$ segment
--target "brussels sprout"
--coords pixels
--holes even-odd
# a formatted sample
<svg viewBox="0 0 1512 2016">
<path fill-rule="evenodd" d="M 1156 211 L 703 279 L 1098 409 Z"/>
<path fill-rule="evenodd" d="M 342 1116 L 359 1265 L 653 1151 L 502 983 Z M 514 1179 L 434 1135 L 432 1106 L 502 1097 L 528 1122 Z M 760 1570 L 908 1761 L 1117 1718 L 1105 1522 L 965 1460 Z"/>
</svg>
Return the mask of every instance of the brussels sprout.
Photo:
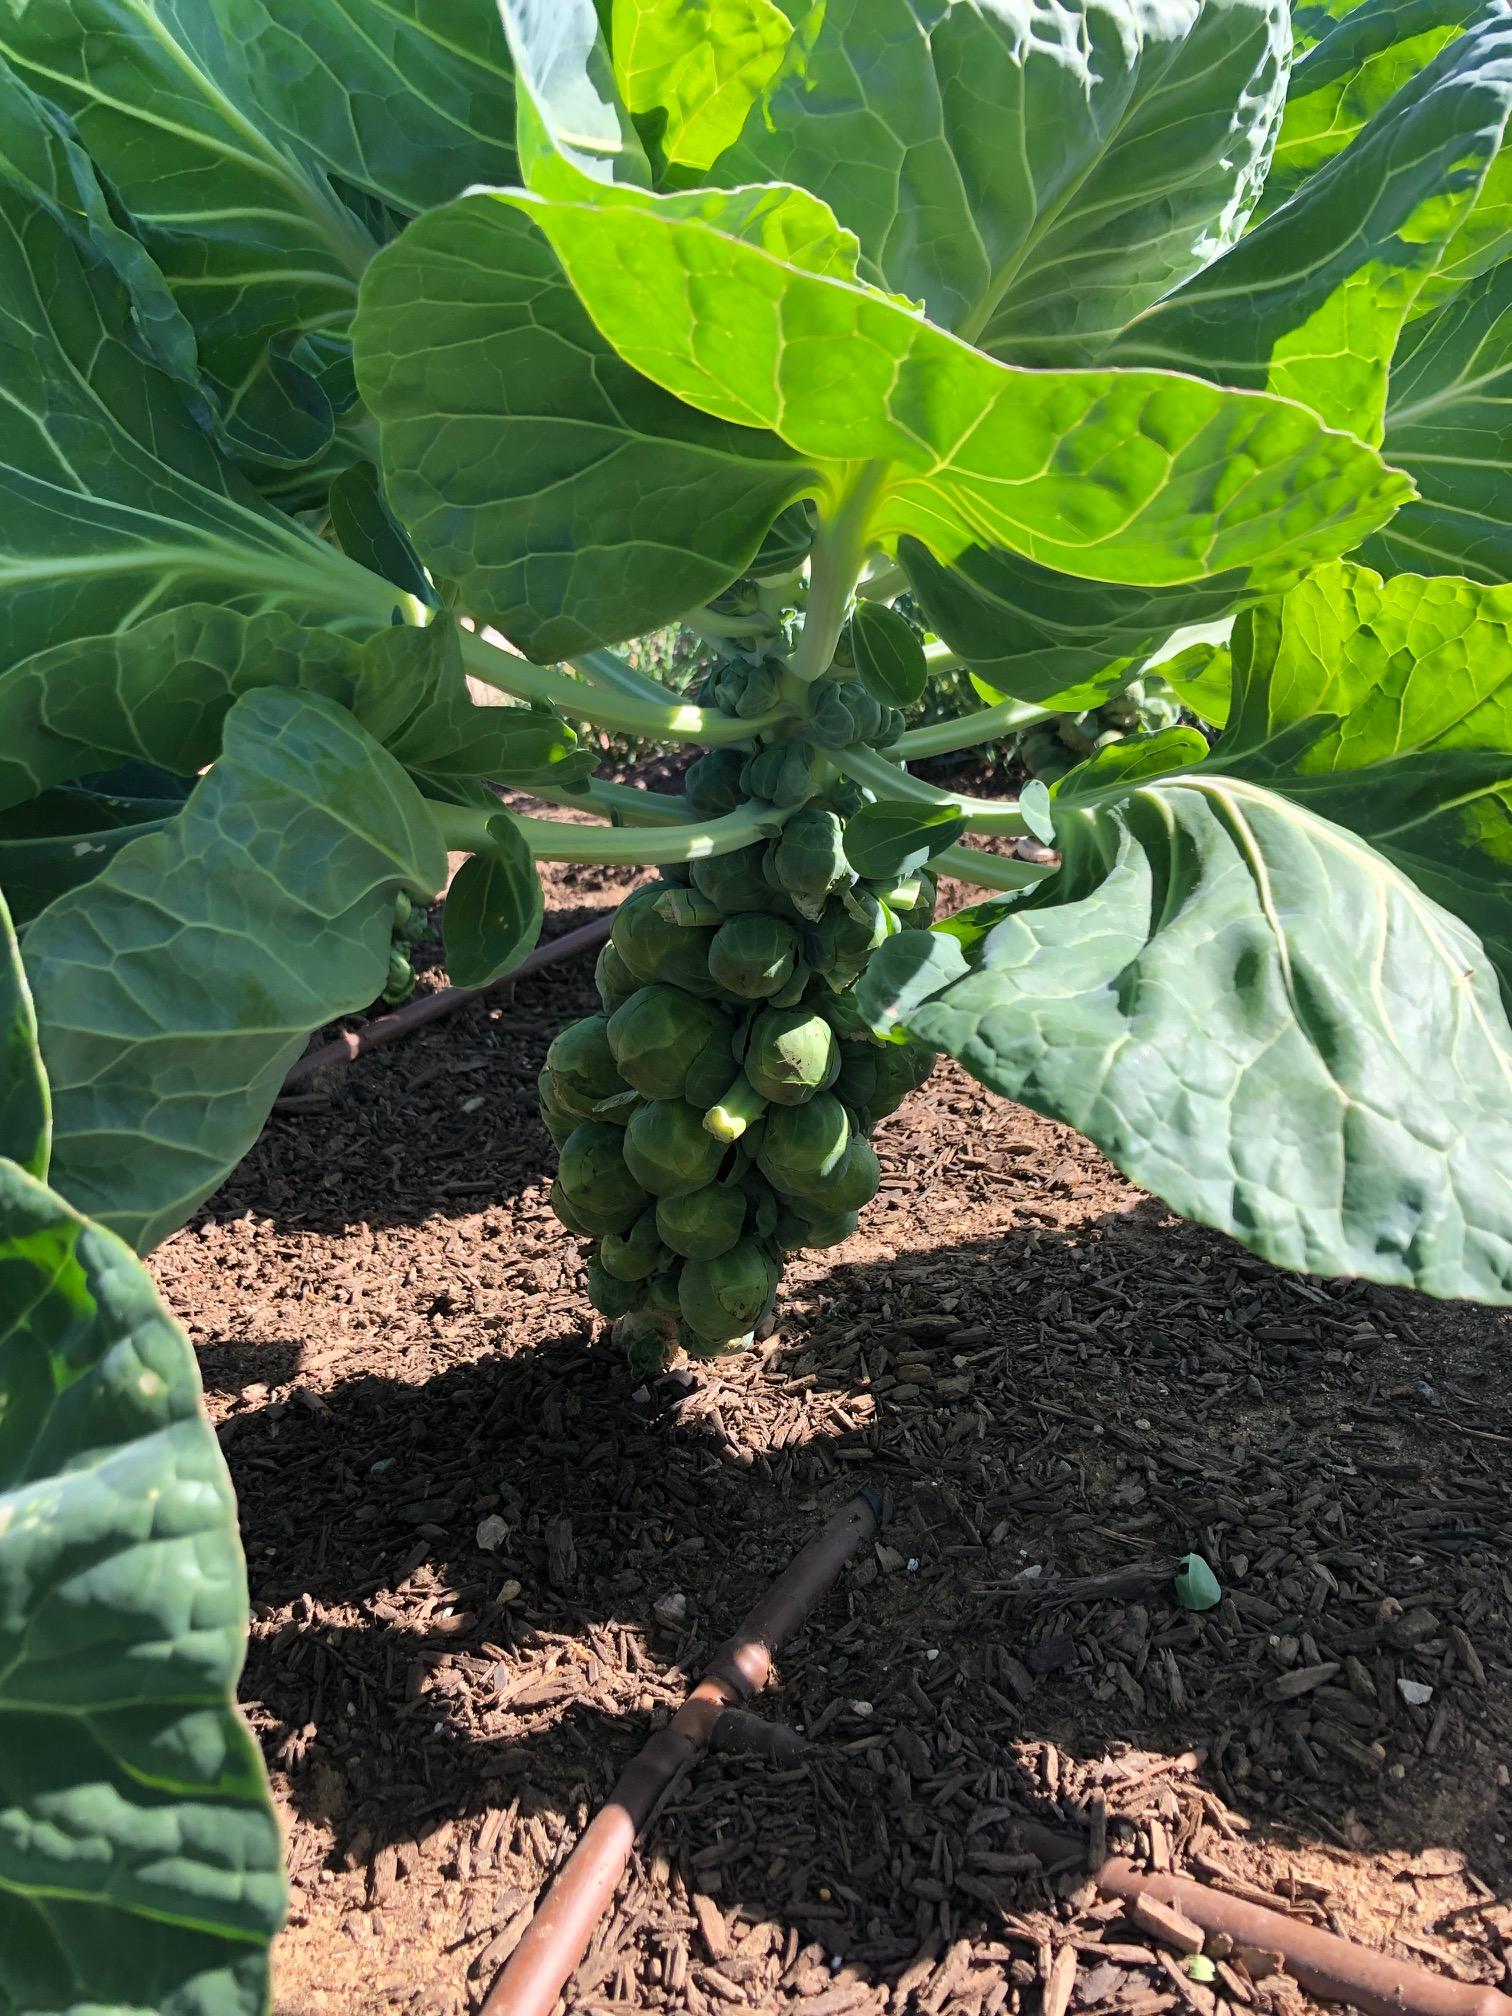
<svg viewBox="0 0 1512 2016">
<path fill-rule="evenodd" d="M 763 1010 L 755 1019 L 749 1033 L 744 1069 L 756 1091 L 768 1100 L 785 1105 L 802 1104 L 832 1084 L 840 1070 L 839 1044 L 829 1023 L 815 1009 L 801 1004 Z"/>
<path fill-rule="evenodd" d="M 811 963 L 834 991 L 842 992 L 853 986 L 875 949 L 899 929 L 897 920 L 884 904 L 864 889 L 845 890 L 842 900 L 832 902 L 807 938 L 806 949 Z"/>
<path fill-rule="evenodd" d="M 762 869 L 768 843 L 758 842 L 751 846 L 724 854 L 699 858 L 692 864 L 691 877 L 693 887 L 721 910 L 726 917 L 752 912 L 772 911 L 782 915 L 792 910 L 785 897 L 768 882 Z"/>
<path fill-rule="evenodd" d="M 618 1280 L 640 1282 L 666 1264 L 668 1258 L 657 1232 L 654 1208 L 647 1208 L 637 1218 L 627 1232 L 606 1234 L 601 1241 L 598 1258 L 605 1271 Z"/>
<path fill-rule="evenodd" d="M 844 824 L 836 814 L 819 806 L 807 806 L 794 813 L 769 848 L 769 873 L 804 918 L 817 921 L 831 892 L 853 878 L 844 850 Z"/>
<path fill-rule="evenodd" d="M 640 988 L 607 1021 L 607 1043 L 621 1077 L 640 1094 L 651 1099 L 685 1099 L 690 1073 L 711 1074 L 721 1090 L 734 1067 L 732 1048 L 733 1027 L 728 1017 L 714 1003 L 696 998 L 677 986 L 655 985 Z"/>
<path fill-rule="evenodd" d="M 579 1125 L 563 1144 L 559 1161 L 558 1182 L 572 1209 L 595 1236 L 626 1229 L 647 1206 L 647 1195 L 626 1161 L 627 1130 L 608 1123 L 590 1120 Z"/>
<path fill-rule="evenodd" d="M 593 1117 L 598 1104 L 628 1089 L 617 1066 L 608 1039 L 608 1018 L 601 1014 L 582 1018 L 560 1031 L 547 1050 L 546 1065 L 559 1108 L 585 1119 Z"/>
<path fill-rule="evenodd" d="M 604 1013 L 610 1015 L 634 993 L 642 983 L 631 973 L 611 941 L 605 943 L 599 953 L 595 968 L 595 984 Z"/>
<path fill-rule="evenodd" d="M 741 1186 L 747 1201 L 750 1234 L 759 1240 L 771 1238 L 777 1224 L 780 1210 L 778 1199 L 768 1183 L 753 1170 L 741 1178 Z"/>
<path fill-rule="evenodd" d="M 923 1043 L 911 1042 L 847 1047 L 834 1088 L 837 1097 L 864 1114 L 871 1125 L 895 1111 L 913 1090 L 923 1084 L 932 1071 L 936 1053 Z"/>
<path fill-rule="evenodd" d="M 780 1193 L 808 1193 L 840 1165 L 852 1133 L 845 1108 L 833 1094 L 821 1091 L 806 1103 L 795 1106 L 774 1105 L 768 1109 L 758 1163 L 764 1175 Z"/>
<path fill-rule="evenodd" d="M 848 747 L 857 739 L 854 719 L 846 697 L 853 690 L 850 683 L 843 684 L 826 684 L 818 688 L 813 700 L 808 727 L 811 738 L 823 748 L 842 749 Z"/>
<path fill-rule="evenodd" d="M 596 1238 L 601 1235 L 601 1226 L 573 1207 L 558 1178 L 553 1183 L 550 1195 L 551 1205 L 554 1213 L 567 1230 L 581 1237 Z"/>
<path fill-rule="evenodd" d="M 820 759 L 818 751 L 806 740 L 791 736 L 768 744 L 748 760 L 742 775 L 743 787 L 749 796 L 786 808 L 802 805 L 811 794 Z"/>
<path fill-rule="evenodd" d="M 661 1242 L 672 1252 L 687 1259 L 710 1260 L 729 1250 L 739 1240 L 746 1216 L 746 1197 L 738 1187 L 715 1183 L 680 1197 L 663 1197 L 656 1206 L 656 1226 Z"/>
<path fill-rule="evenodd" d="M 380 998 L 389 1005 L 398 1005 L 407 999 L 414 989 L 415 977 L 411 961 L 403 945 L 391 944 L 385 981 Z"/>
<path fill-rule="evenodd" d="M 702 818 L 712 818 L 735 810 L 745 801 L 740 780 L 746 758 L 740 750 L 721 748 L 702 755 L 689 766 L 684 778 L 684 793 L 691 808 Z"/>
<path fill-rule="evenodd" d="M 627 967 L 643 984 L 664 982 L 704 997 L 716 991 L 708 971 L 708 948 L 714 932 L 705 928 L 669 924 L 655 909 L 664 891 L 653 884 L 635 892 L 618 907 L 610 939 Z"/>
<path fill-rule="evenodd" d="M 806 1219 L 791 1209 L 779 1212 L 773 1237 L 779 1248 L 787 1254 L 805 1249 L 822 1249 L 840 1244 L 854 1232 L 859 1221 L 859 1213 L 855 1211 L 838 1212 Z"/>
<path fill-rule="evenodd" d="M 543 1065 L 537 1080 L 538 1103 L 542 1120 L 556 1148 L 560 1150 L 568 1137 L 580 1122 L 582 1116 L 570 1113 L 560 1105 L 555 1093 L 549 1069 Z"/>
<path fill-rule="evenodd" d="M 888 705 L 883 707 L 881 720 L 873 738 L 873 746 L 878 749 L 886 749 L 896 742 L 906 730 L 907 718 L 903 710 L 896 706 Z"/>
<path fill-rule="evenodd" d="M 854 991 L 822 994 L 814 1005 L 842 1041 L 875 1043 L 885 1040 L 875 1036 L 864 1017 Z"/>
<path fill-rule="evenodd" d="M 883 719 L 883 705 L 859 683 L 847 682 L 843 689 L 844 697 L 852 718 L 853 732 L 852 741 L 873 745 Z"/>
<path fill-rule="evenodd" d="M 643 1283 L 617 1278 L 606 1271 L 598 1258 L 589 1259 L 587 1267 L 587 1294 L 592 1307 L 605 1317 L 613 1320 L 637 1310 L 645 1299 Z"/>
<path fill-rule="evenodd" d="M 857 1211 L 874 1198 L 880 1185 L 880 1168 L 874 1151 L 864 1135 L 852 1131 L 843 1155 L 819 1182 L 798 1182 L 789 1186 L 788 1202 L 795 1209 L 827 1215 L 838 1212 Z"/>
<path fill-rule="evenodd" d="M 778 1269 L 759 1244 L 747 1238 L 713 1260 L 689 1260 L 681 1271 L 679 1295 L 682 1317 L 696 1338 L 707 1343 L 722 1343 L 752 1332 L 766 1311 L 777 1284 Z"/>
<path fill-rule="evenodd" d="M 714 934 L 707 953 L 707 972 L 720 988 L 743 999 L 760 999 L 782 990 L 793 973 L 799 952 L 795 929 L 782 919 L 764 913 L 749 913 L 728 919 Z"/>
<path fill-rule="evenodd" d="M 682 1264 L 674 1260 L 643 1283 L 646 1308 L 650 1311 L 675 1318 L 680 1312 L 679 1284 Z"/>
<path fill-rule="evenodd" d="M 625 1163 L 636 1182 L 655 1197 L 686 1195 L 713 1181 L 727 1148 L 704 1129 L 702 1111 L 681 1099 L 653 1100 L 637 1108 L 623 1134 Z"/>
<path fill-rule="evenodd" d="M 615 1338 L 624 1347 L 631 1375 L 642 1379 L 655 1377 L 667 1368 L 673 1350 L 674 1328 L 664 1317 L 644 1309 L 632 1312 L 616 1324 Z"/>
<path fill-rule="evenodd" d="M 724 920 L 724 912 L 694 888 L 669 887 L 661 891 L 655 906 L 656 912 L 664 921 L 679 926 L 716 926 Z"/>
<path fill-rule="evenodd" d="M 707 686 L 707 701 L 728 716 L 751 720 L 771 712 L 780 698 L 783 667 L 773 659 L 754 663 L 733 659 L 717 668 Z"/>
</svg>

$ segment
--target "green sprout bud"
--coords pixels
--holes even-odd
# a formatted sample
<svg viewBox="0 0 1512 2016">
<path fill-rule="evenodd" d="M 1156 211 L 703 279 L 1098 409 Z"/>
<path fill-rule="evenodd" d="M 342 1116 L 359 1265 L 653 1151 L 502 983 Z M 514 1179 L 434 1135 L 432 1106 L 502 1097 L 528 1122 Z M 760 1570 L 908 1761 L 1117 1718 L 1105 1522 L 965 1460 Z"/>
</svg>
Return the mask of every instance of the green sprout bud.
<svg viewBox="0 0 1512 2016">
<path fill-rule="evenodd" d="M 679 1286 L 680 1312 L 690 1331 L 703 1343 L 721 1344 L 752 1333 L 769 1306 L 777 1285 L 777 1268 L 760 1245 L 753 1240 L 743 1240 L 714 1260 L 689 1260 L 683 1268 Z"/>
<path fill-rule="evenodd" d="M 595 968 L 595 984 L 604 1014 L 611 1015 L 634 993 L 641 983 L 625 964 L 612 942 L 606 942 L 599 953 Z"/>
<path fill-rule="evenodd" d="M 897 1110 L 909 1094 L 924 1083 L 934 1066 L 936 1053 L 927 1045 L 911 1040 L 901 1043 L 847 1046 L 835 1087 L 836 1096 L 864 1116 L 869 1127 Z"/>
<path fill-rule="evenodd" d="M 742 784 L 748 796 L 786 808 L 802 805 L 811 795 L 821 759 L 811 742 L 795 737 L 788 737 L 766 745 L 747 761 L 742 776 Z"/>
<path fill-rule="evenodd" d="M 825 1215 L 840 1212 L 858 1211 L 874 1198 L 880 1185 L 880 1168 L 874 1151 L 864 1135 L 852 1131 L 843 1154 L 818 1184 L 793 1183 L 789 1187 L 789 1201 L 801 1210 L 806 1209 Z"/>
<path fill-rule="evenodd" d="M 605 1271 L 618 1280 L 638 1282 L 644 1280 L 667 1263 L 668 1258 L 657 1232 L 654 1208 L 648 1208 L 641 1213 L 626 1232 L 606 1234 L 601 1241 L 598 1258 Z"/>
<path fill-rule="evenodd" d="M 844 749 L 857 740 L 855 719 L 847 702 L 848 695 L 857 689 L 850 683 L 822 685 L 814 695 L 808 729 L 811 738 L 823 748 Z"/>
<path fill-rule="evenodd" d="M 689 766 L 684 779 L 684 792 L 690 807 L 701 819 L 717 817 L 738 809 L 745 801 L 740 778 L 747 758 L 737 749 L 721 748 L 702 755 Z"/>
<path fill-rule="evenodd" d="M 625 1350 L 629 1369 L 633 1377 L 643 1379 L 655 1378 L 668 1367 L 673 1349 L 674 1327 L 663 1318 L 643 1309 L 618 1320 L 615 1332 L 616 1339 Z"/>
<path fill-rule="evenodd" d="M 716 926 L 724 920 L 724 914 L 719 907 L 692 888 L 668 887 L 661 892 L 655 905 L 656 912 L 665 921 L 678 926 Z"/>
<path fill-rule="evenodd" d="M 691 864 L 692 887 L 717 906 L 726 918 L 743 913 L 769 911 L 785 915 L 792 910 L 785 897 L 768 882 L 763 870 L 768 843 L 758 842 L 753 845 L 721 855 L 701 857 Z"/>
<path fill-rule="evenodd" d="M 704 928 L 669 924 L 655 908 L 665 890 L 654 884 L 634 892 L 617 910 L 610 939 L 625 964 L 643 985 L 658 982 L 683 988 L 692 994 L 708 996 L 715 991 L 708 970 L 708 951 L 713 932 Z"/>
<path fill-rule="evenodd" d="M 577 1127 L 562 1146 L 557 1182 L 577 1218 L 596 1236 L 627 1229 L 647 1206 L 647 1194 L 626 1160 L 627 1130 L 604 1122 L 586 1121 Z"/>
<path fill-rule="evenodd" d="M 817 1009 L 842 1041 L 848 1043 L 856 1042 L 877 1043 L 883 1040 L 874 1034 L 864 1017 L 854 992 L 848 991 L 843 993 L 822 995 L 816 1002 Z"/>
<path fill-rule="evenodd" d="M 557 1099 L 550 1071 L 544 1064 L 537 1079 L 538 1104 L 541 1116 L 555 1147 L 560 1150 L 568 1137 L 581 1122 L 583 1116 L 569 1112 Z"/>
<path fill-rule="evenodd" d="M 388 1005 L 397 1005 L 407 999 L 414 989 L 415 979 L 412 963 L 403 945 L 391 944 L 389 954 L 387 971 L 381 997 Z"/>
<path fill-rule="evenodd" d="M 774 1105 L 768 1109 L 757 1165 L 779 1193 L 810 1193 L 840 1165 L 851 1137 L 850 1123 L 844 1106 L 832 1093 L 820 1092 L 804 1104 L 793 1106 Z"/>
<path fill-rule="evenodd" d="M 675 1319 L 680 1313 L 679 1286 L 681 1263 L 673 1259 L 644 1284 L 645 1303 L 648 1310 Z"/>
<path fill-rule="evenodd" d="M 645 1298 L 645 1290 L 641 1283 L 617 1278 L 606 1271 L 598 1258 L 589 1258 L 587 1266 L 587 1296 L 593 1308 L 608 1319 L 614 1320 L 640 1308 Z"/>
<path fill-rule="evenodd" d="M 927 929 L 934 920 L 938 896 L 938 878 L 930 871 L 926 869 L 920 871 L 918 878 L 920 885 L 919 894 L 912 905 L 897 917 L 901 929 Z"/>
<path fill-rule="evenodd" d="M 713 1181 L 727 1148 L 704 1129 L 702 1111 L 680 1099 L 650 1101 L 637 1109 L 624 1132 L 624 1160 L 635 1181 L 654 1197 L 683 1196 Z"/>
<path fill-rule="evenodd" d="M 899 929 L 896 919 L 887 907 L 867 891 L 860 888 L 844 890 L 841 900 L 830 903 L 809 936 L 805 947 L 811 963 L 836 993 L 852 988 L 876 948 Z"/>
<path fill-rule="evenodd" d="M 779 1212 L 773 1237 L 779 1248 L 786 1254 L 808 1249 L 823 1249 L 838 1245 L 853 1234 L 859 1221 L 859 1213 L 855 1211 L 837 1212 L 808 1220 L 789 1208 Z"/>
<path fill-rule="evenodd" d="M 680 1197 L 659 1199 L 656 1209 L 656 1226 L 661 1242 L 672 1252 L 689 1260 L 713 1260 L 731 1249 L 740 1237 L 746 1218 L 746 1197 L 738 1187 L 716 1183 Z"/>
<path fill-rule="evenodd" d="M 662 1100 L 690 1098 L 689 1076 L 696 1076 L 701 1087 L 711 1077 L 721 1089 L 733 1068 L 732 1023 L 714 1003 L 699 999 L 676 987 L 656 985 L 640 988 L 608 1019 L 607 1042 L 620 1076 L 647 1099 Z"/>
<path fill-rule="evenodd" d="M 785 1106 L 804 1103 L 834 1083 L 841 1068 L 840 1047 L 832 1028 L 820 1013 L 802 1004 L 765 1010 L 756 1017 L 750 1031 L 745 1060 L 745 1073 L 762 1098 Z"/>
<path fill-rule="evenodd" d="M 550 1197 L 552 1209 L 557 1218 L 569 1232 L 581 1237 L 594 1238 L 601 1236 L 600 1230 L 590 1217 L 577 1210 L 571 1203 L 559 1180 L 553 1182 Z"/>
<path fill-rule="evenodd" d="M 558 1108 L 583 1118 L 592 1118 L 601 1102 L 627 1090 L 626 1082 L 616 1065 L 608 1037 L 608 1018 L 600 1014 L 582 1018 L 559 1032 L 547 1050 L 546 1063 Z"/>
<path fill-rule="evenodd" d="M 798 954 L 798 940 L 794 928 L 781 919 L 760 912 L 730 918 L 714 934 L 707 953 L 708 973 L 719 988 L 743 999 L 761 999 L 781 991 L 793 973 Z"/>
<path fill-rule="evenodd" d="M 844 824 L 836 814 L 821 807 L 807 806 L 794 813 L 770 847 L 768 872 L 804 918 L 818 920 L 832 891 L 854 879 L 844 851 Z"/>
</svg>

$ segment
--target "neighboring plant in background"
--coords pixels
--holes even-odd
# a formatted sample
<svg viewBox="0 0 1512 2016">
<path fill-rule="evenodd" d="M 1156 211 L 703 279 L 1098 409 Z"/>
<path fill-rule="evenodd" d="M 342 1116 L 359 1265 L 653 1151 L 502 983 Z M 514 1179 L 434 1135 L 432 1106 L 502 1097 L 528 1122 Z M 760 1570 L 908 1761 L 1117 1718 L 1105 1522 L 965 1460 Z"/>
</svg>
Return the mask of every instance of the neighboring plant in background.
<svg viewBox="0 0 1512 2016">
<path fill-rule="evenodd" d="M 1139 735 L 1154 735 L 1179 724 L 1183 710 L 1178 695 L 1156 672 L 1130 684 L 1092 709 L 1057 714 L 1017 733 L 1012 748 L 1027 774 L 1049 785 L 1057 783 L 1075 767 L 1101 750 Z"/>
</svg>

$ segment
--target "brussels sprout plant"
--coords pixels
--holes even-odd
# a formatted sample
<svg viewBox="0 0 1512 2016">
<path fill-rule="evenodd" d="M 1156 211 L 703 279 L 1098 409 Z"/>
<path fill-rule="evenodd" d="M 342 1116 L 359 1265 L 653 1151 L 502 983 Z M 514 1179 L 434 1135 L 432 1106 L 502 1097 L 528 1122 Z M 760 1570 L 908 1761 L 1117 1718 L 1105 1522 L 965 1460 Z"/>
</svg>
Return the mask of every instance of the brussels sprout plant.
<svg viewBox="0 0 1512 2016">
<path fill-rule="evenodd" d="M 542 928 L 541 860 L 645 867 L 597 965 L 601 1012 L 559 1033 L 540 1072 L 559 1216 L 592 1249 L 588 1291 L 642 1362 L 736 1348 L 766 1320 L 786 1255 L 845 1240 L 880 1181 L 869 1135 L 943 1053 L 995 1090 L 1079 1129 L 1156 1196 L 1282 1265 L 1512 1301 L 1512 257 L 1512 17 L 1501 0 L 1301 9 L 1273 0 L 478 0 L 301 0 L 34 0 L 0 10 L 0 880 L 15 927 L 0 930 L 0 1253 L 0 1525 L 27 1536 L 0 1554 L 0 1747 L 23 1761 L 0 1832 L 0 1881 L 24 1902 L 0 1957 L 0 2007 L 257 2010 L 278 1897 L 266 1790 L 229 1698 L 246 1607 L 223 1470 L 199 1412 L 191 1357 L 134 1260 L 183 1224 L 248 1149 L 311 1030 L 408 988 L 415 920 L 444 885 L 448 973 L 480 985 L 513 971 Z M 1012 741 L 1040 775 L 1011 803 L 930 786 L 909 763 Z M 583 726 L 697 752 L 676 795 L 599 778 Z M 710 657 L 697 692 L 677 694 L 615 648 L 679 622 Z M 595 816 L 597 824 L 506 811 L 500 786 Z M 965 714 L 928 719 L 938 680 L 970 684 Z M 975 884 L 985 900 L 936 916 L 940 878 Z"/>
</svg>

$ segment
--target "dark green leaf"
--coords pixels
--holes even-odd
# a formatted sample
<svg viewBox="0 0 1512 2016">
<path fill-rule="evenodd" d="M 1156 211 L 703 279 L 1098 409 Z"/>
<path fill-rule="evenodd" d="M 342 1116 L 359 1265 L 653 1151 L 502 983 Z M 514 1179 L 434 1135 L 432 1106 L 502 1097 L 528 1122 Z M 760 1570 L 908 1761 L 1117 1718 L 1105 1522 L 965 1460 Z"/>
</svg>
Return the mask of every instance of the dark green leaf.
<svg viewBox="0 0 1512 2016">
<path fill-rule="evenodd" d="M 332 529 L 343 551 L 356 562 L 423 602 L 434 605 L 435 594 L 409 541 L 384 499 L 374 465 L 364 460 L 341 472 L 329 487 L 329 507 Z"/>
<path fill-rule="evenodd" d="M 862 600 L 851 618 L 850 637 L 857 676 L 880 703 L 907 710 L 922 697 L 929 676 L 922 641 L 904 617 L 886 604 Z"/>
<path fill-rule="evenodd" d="M 501 815 L 489 827 L 495 846 L 464 861 L 448 889 L 443 917 L 447 971 L 456 986 L 485 987 L 514 969 L 537 942 L 544 918 L 544 894 L 530 851 L 513 822 Z"/>
<path fill-rule="evenodd" d="M 261 1758 L 233 1700 L 246 1642 L 248 1595 L 230 1479 L 201 1402 L 193 1350 L 129 1250 L 12 1162 L 0 1162 L 0 1611 L 0 1730 L 5 1816 L 0 1832 L 0 1886 L 5 1898 L 0 1954 L 0 2006 L 12 2011 L 257 2016 L 268 2007 L 268 1948 L 285 1911 L 281 1842 Z"/>
<path fill-rule="evenodd" d="M 125 845 L 160 829 L 182 809 L 182 800 L 135 801 L 75 788 L 54 789 L 0 814 L 0 886 L 6 890 L 16 924 L 24 928 L 57 897 L 94 879 Z"/>
<path fill-rule="evenodd" d="M 966 829 L 966 820 L 953 808 L 934 809 L 907 800 L 881 800 L 865 805 L 846 824 L 844 839 L 845 856 L 858 876 L 865 880 L 880 880 L 909 875 L 955 842 Z"/>
<path fill-rule="evenodd" d="M 384 983 L 395 898 L 402 891 L 428 899 L 445 879 L 445 854 L 433 820 L 404 771 L 340 707 L 314 696 L 262 689 L 241 697 L 226 719 L 223 753 L 167 828 L 127 846 L 95 880 L 56 901 L 28 931 L 25 953 L 55 1105 L 54 1177 L 66 1193 L 145 1251 L 181 1223 L 252 1144 L 290 1064 L 313 1029 L 372 1002 Z"/>
<path fill-rule="evenodd" d="M 5 895 L 0 892 L 0 1155 L 35 1178 L 44 1179 L 48 1169 L 51 1135 L 50 1097 L 38 1046 L 35 1013 Z"/>
</svg>

